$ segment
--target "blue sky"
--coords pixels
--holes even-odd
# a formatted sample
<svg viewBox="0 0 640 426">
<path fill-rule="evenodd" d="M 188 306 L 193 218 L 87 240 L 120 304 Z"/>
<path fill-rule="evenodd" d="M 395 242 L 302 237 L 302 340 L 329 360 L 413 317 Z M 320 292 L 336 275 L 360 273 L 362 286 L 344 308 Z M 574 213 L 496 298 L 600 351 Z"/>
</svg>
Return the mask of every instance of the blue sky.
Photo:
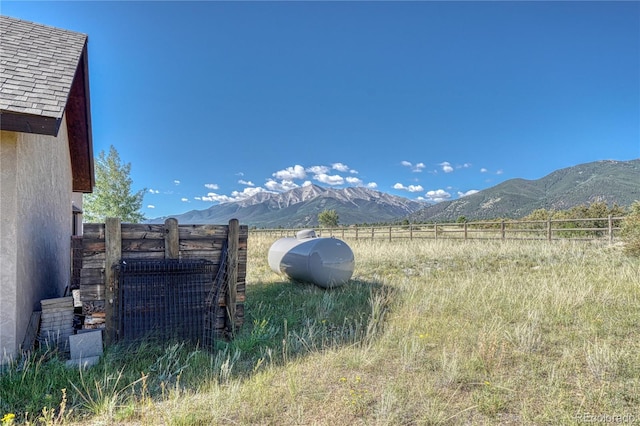
<svg viewBox="0 0 640 426">
<path fill-rule="evenodd" d="M 149 2 L 18 2 L 2 0 L 1 14 L 88 34 L 94 154 L 115 146 L 124 162 L 131 163 L 134 190 L 146 188 L 143 212 L 148 218 L 177 214 L 265 191 L 280 191 L 311 183 L 329 187 L 363 186 L 417 200 L 436 201 L 454 199 L 512 178 L 538 179 L 557 169 L 598 160 L 630 160 L 640 157 L 640 2 L 515 2 Z"/>
</svg>

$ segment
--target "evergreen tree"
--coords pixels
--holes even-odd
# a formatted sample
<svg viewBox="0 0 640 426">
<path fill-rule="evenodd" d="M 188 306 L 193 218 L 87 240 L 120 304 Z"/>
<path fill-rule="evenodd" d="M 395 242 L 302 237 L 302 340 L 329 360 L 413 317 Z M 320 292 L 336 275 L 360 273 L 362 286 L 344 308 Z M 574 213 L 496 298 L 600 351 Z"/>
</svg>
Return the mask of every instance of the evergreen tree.
<svg viewBox="0 0 640 426">
<path fill-rule="evenodd" d="M 96 183 L 92 194 L 85 194 L 83 205 L 83 217 L 85 222 L 102 223 L 108 217 L 118 218 L 124 223 L 138 223 L 144 220 L 145 216 L 140 212 L 146 188 L 133 193 L 131 188 L 132 182 L 130 175 L 131 163 L 122 164 L 118 153 L 112 144 L 107 155 L 101 150 L 95 163 Z"/>
</svg>

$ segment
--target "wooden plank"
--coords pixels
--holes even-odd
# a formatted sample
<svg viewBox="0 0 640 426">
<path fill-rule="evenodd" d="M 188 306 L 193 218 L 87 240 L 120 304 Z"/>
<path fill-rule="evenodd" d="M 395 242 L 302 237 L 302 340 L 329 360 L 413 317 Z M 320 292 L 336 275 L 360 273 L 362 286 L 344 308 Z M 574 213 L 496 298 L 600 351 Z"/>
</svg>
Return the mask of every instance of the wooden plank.
<svg viewBox="0 0 640 426">
<path fill-rule="evenodd" d="M 121 252 L 153 252 L 155 251 L 162 252 L 164 258 L 165 247 L 164 246 L 164 240 L 149 239 L 137 240 L 129 240 L 121 239 Z"/>
<path fill-rule="evenodd" d="M 182 251 L 204 250 L 208 251 L 217 252 L 217 256 L 219 256 L 221 251 L 224 244 L 224 240 L 202 239 L 181 239 L 179 243 L 179 249 Z"/>
<path fill-rule="evenodd" d="M 239 223 L 237 219 L 231 219 L 229 222 L 228 247 L 227 279 L 226 288 L 227 286 L 226 299 L 226 303 L 229 317 L 229 321 L 231 328 L 231 333 L 235 335 L 236 327 L 236 311 L 237 289 L 237 270 L 239 230 Z"/>
<path fill-rule="evenodd" d="M 91 252 L 91 254 L 83 257 L 82 269 L 104 269 L 106 257 L 104 253 Z"/>
<path fill-rule="evenodd" d="M 102 246 L 103 250 L 90 250 L 85 247 L 85 248 L 82 255 L 83 259 L 83 264 L 89 259 L 99 257 L 103 259 L 105 259 L 105 254 L 104 245 Z"/>
<path fill-rule="evenodd" d="M 35 342 L 38 332 L 42 311 L 34 311 L 31 316 L 24 339 L 20 348 L 24 351 L 30 351 L 34 348 Z"/>
<path fill-rule="evenodd" d="M 104 281 L 104 269 L 100 268 L 83 268 L 80 273 L 80 277 L 83 278 L 96 278 L 101 280 Z"/>
<path fill-rule="evenodd" d="M 115 307 L 115 298 L 117 294 L 117 284 L 114 278 L 114 273 L 113 266 L 120 262 L 122 250 L 121 243 L 121 224 L 119 218 L 107 218 L 105 225 L 106 258 L 105 269 L 105 283 L 106 287 L 105 292 L 105 311 L 106 315 L 105 336 L 105 343 L 108 345 L 116 340 Z"/>
<path fill-rule="evenodd" d="M 83 223 L 83 238 L 92 239 L 104 239 L 105 228 L 105 224 L 93 223 Z"/>
<path fill-rule="evenodd" d="M 92 239 L 87 238 L 83 240 L 83 258 L 85 255 L 85 253 L 94 253 L 105 252 L 106 248 L 104 240 Z"/>
<path fill-rule="evenodd" d="M 105 281 L 105 274 L 103 273 L 103 269 L 89 269 L 83 268 L 79 281 L 80 286 L 85 285 L 98 285 L 96 284 L 104 285 Z"/>
<path fill-rule="evenodd" d="M 83 303 L 90 301 L 103 300 L 105 299 L 105 288 L 104 284 L 100 284 L 86 285 L 80 284 L 80 296 Z"/>
<path fill-rule="evenodd" d="M 228 234 L 227 225 L 179 225 L 179 240 L 186 239 L 212 238 L 225 240 Z"/>
<path fill-rule="evenodd" d="M 165 259 L 179 259 L 179 254 L 180 244 L 178 230 L 178 221 L 174 218 L 169 218 L 165 220 L 165 236 L 164 243 Z"/>
<path fill-rule="evenodd" d="M 165 236 L 165 225 L 161 224 L 122 224 L 122 239 L 155 239 L 164 240 Z"/>
<path fill-rule="evenodd" d="M 204 259 L 209 260 L 219 265 L 221 252 L 215 252 L 203 250 L 199 250 L 197 251 L 181 251 L 181 258 L 186 259 Z"/>
<path fill-rule="evenodd" d="M 140 259 L 155 260 L 159 260 L 164 259 L 164 251 L 139 252 L 133 251 L 127 252 L 121 252 L 122 259 Z"/>
</svg>

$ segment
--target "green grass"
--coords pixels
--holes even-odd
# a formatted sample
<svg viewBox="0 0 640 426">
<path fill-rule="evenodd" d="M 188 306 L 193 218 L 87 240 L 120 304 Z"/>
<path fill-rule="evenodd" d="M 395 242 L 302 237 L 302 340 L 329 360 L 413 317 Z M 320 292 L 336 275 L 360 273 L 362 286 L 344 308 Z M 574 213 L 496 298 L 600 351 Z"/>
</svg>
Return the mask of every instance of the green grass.
<svg viewBox="0 0 640 426">
<path fill-rule="evenodd" d="M 16 364 L 0 376 L 0 415 L 15 413 L 16 421 L 46 424 L 139 424 L 143 425 L 264 424 L 375 424 L 578 424 L 595 416 L 622 416 L 640 423 L 640 259 L 625 257 L 619 247 L 577 242 L 457 241 L 348 241 L 357 259 L 352 282 L 333 291 L 290 282 L 267 268 L 267 254 L 272 238 L 250 235 L 245 324 L 233 342 L 219 342 L 213 354 L 175 341 L 160 347 L 147 344 L 137 347 L 112 346 L 97 366 L 83 372 L 65 369 L 55 357 L 33 355 L 26 363 Z M 64 411 L 62 389 L 66 389 Z"/>
</svg>

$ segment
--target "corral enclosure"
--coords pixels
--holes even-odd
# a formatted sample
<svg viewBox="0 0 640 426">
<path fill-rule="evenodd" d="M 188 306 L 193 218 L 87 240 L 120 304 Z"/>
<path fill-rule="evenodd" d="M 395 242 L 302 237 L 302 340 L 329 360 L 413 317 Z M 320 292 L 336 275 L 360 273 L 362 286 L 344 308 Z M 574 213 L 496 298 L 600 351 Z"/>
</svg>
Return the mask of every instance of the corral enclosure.
<svg viewBox="0 0 640 426">
<path fill-rule="evenodd" d="M 173 322 L 179 320 L 185 336 L 190 338 L 206 335 L 212 338 L 232 335 L 243 323 L 244 313 L 248 229 L 233 218 L 228 225 L 179 225 L 175 219 L 167 219 L 164 224 L 121 224 L 118 219 L 107 219 L 104 224 L 84 224 L 83 238 L 74 240 L 74 254 L 81 257 L 81 262 L 74 258 L 74 276 L 79 277 L 79 297 L 82 304 L 83 329 L 104 328 L 106 343 L 141 335 L 148 331 L 174 326 Z M 203 331 L 187 330 L 183 327 L 205 327 Z M 188 318 L 195 314 L 198 318 Z"/>
</svg>

